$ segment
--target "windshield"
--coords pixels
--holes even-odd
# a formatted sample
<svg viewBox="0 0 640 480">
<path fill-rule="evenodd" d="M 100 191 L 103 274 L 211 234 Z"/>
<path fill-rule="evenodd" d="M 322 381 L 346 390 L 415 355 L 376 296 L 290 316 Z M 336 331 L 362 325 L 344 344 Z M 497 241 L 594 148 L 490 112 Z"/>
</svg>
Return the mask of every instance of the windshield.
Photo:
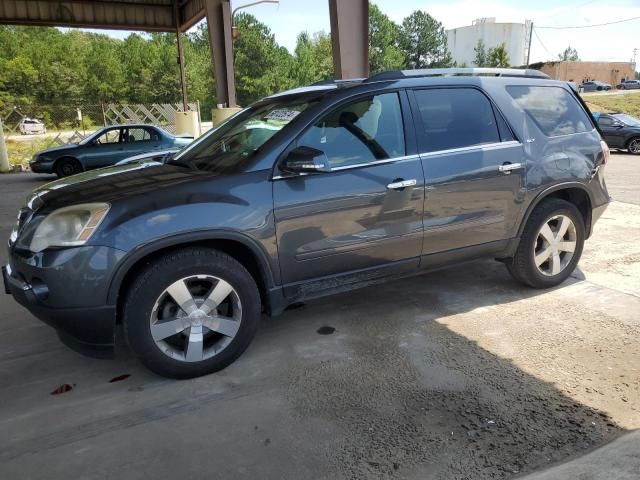
<svg viewBox="0 0 640 480">
<path fill-rule="evenodd" d="M 174 156 L 172 162 L 186 163 L 199 169 L 218 173 L 236 170 L 243 165 L 271 138 L 313 103 L 316 99 L 298 98 L 287 100 L 277 100 L 266 104 L 262 104 L 247 108 L 231 118 L 216 129 L 211 131 L 192 143 Z"/>
<path fill-rule="evenodd" d="M 629 126 L 638 127 L 640 127 L 640 120 L 634 117 L 624 114 L 618 114 L 620 115 L 615 115 L 615 118 L 621 121 L 625 124 Z"/>
<path fill-rule="evenodd" d="M 77 143 L 77 144 L 82 145 L 88 144 L 89 143 L 99 135 L 105 131 L 105 129 L 103 128 L 91 134 L 78 142 Z"/>
</svg>

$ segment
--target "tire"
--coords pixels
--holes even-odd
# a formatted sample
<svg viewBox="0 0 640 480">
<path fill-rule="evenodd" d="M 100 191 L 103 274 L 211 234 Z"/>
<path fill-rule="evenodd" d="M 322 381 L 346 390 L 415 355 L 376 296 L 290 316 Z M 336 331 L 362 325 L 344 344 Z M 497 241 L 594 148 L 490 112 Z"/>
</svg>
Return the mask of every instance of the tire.
<svg viewBox="0 0 640 480">
<path fill-rule="evenodd" d="M 123 321 L 126 341 L 133 352 L 146 367 L 162 376 L 180 379 L 197 377 L 219 371 L 234 362 L 245 350 L 254 338 L 261 312 L 260 294 L 252 276 L 242 265 L 229 255 L 212 249 L 194 248 L 182 249 L 166 254 L 149 264 L 135 279 L 130 286 L 123 308 Z M 228 294 L 218 292 L 219 302 L 206 303 L 221 289 Z M 226 334 L 207 328 L 207 321 L 209 326 L 227 330 Z M 173 295 L 182 298 L 183 309 L 179 306 Z M 183 284 L 187 286 L 184 296 Z"/>
<path fill-rule="evenodd" d="M 519 282 L 534 288 L 551 288 L 561 283 L 571 275 L 580 259 L 585 241 L 585 227 L 582 215 L 575 205 L 563 200 L 555 198 L 550 198 L 541 202 L 532 212 L 526 224 L 514 257 L 505 262 L 510 273 Z M 557 235 L 560 225 L 564 221 L 563 216 L 571 222 L 562 238 L 558 239 Z M 546 240 L 549 236 L 553 237 L 560 250 L 556 250 L 554 246 Z M 539 260 L 548 258 L 538 266 L 536 259 L 536 254 Z M 546 225 L 549 229 L 545 235 L 541 229 Z M 561 250 L 569 248 L 573 242 L 573 252 Z M 552 254 L 546 255 L 551 252 L 558 252 L 558 255 Z"/>
<path fill-rule="evenodd" d="M 57 161 L 55 165 L 55 172 L 58 178 L 62 178 L 82 172 L 83 170 L 82 166 L 78 160 L 74 158 L 66 157 L 68 158 L 63 158 Z"/>
<path fill-rule="evenodd" d="M 632 137 L 627 144 L 627 149 L 628 153 L 635 155 L 640 155 L 640 137 Z"/>
</svg>

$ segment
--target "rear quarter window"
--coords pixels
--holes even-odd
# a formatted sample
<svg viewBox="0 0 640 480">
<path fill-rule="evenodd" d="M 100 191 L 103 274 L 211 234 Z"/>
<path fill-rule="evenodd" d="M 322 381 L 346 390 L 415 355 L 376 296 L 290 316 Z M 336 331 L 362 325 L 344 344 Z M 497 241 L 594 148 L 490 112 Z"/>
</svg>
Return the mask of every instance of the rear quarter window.
<svg viewBox="0 0 640 480">
<path fill-rule="evenodd" d="M 507 91 L 515 101 L 533 120 L 545 136 L 552 137 L 592 131 L 593 126 L 587 115 L 572 94 L 560 87 L 516 86 L 507 86 Z"/>
</svg>

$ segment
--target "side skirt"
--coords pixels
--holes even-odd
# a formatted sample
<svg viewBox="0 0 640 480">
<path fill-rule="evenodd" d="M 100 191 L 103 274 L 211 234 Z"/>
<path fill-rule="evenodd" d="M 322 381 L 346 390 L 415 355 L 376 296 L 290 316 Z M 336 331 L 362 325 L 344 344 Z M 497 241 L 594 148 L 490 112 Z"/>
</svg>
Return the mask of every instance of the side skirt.
<svg viewBox="0 0 640 480">
<path fill-rule="evenodd" d="M 288 284 L 273 289 L 268 292 L 270 308 L 268 313 L 272 316 L 278 315 L 289 305 L 294 303 L 341 293 L 404 278 L 415 276 L 484 258 L 504 259 L 513 256 L 518 244 L 519 238 L 503 240 L 442 252 L 431 254 L 360 270 L 320 278 L 307 281 Z"/>
</svg>

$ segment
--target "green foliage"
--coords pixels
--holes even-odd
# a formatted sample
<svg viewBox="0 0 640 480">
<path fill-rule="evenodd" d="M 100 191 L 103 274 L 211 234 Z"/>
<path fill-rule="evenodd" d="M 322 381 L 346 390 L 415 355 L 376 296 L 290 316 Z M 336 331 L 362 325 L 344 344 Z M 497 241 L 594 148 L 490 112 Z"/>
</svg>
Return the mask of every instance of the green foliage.
<svg viewBox="0 0 640 480">
<path fill-rule="evenodd" d="M 292 87 L 294 82 L 290 73 L 293 69 L 293 59 L 286 49 L 278 46 L 274 36 L 268 27 L 260 22 L 252 15 L 245 13 L 239 13 L 235 19 L 238 34 L 234 44 L 234 56 L 236 75 L 236 85 L 238 104 L 246 105 L 260 98 L 278 91 Z"/>
<path fill-rule="evenodd" d="M 474 49 L 475 55 L 474 64 L 478 67 L 488 67 L 488 61 L 485 43 L 483 39 L 479 39 Z"/>
<path fill-rule="evenodd" d="M 578 53 L 576 49 L 571 47 L 572 46 L 568 46 L 562 53 L 558 55 L 558 59 L 561 61 L 580 61 L 580 59 Z"/>
<path fill-rule="evenodd" d="M 506 47 L 505 42 L 500 45 L 489 49 L 487 56 L 487 63 L 489 67 L 493 67 L 504 68 L 510 66 L 510 61 Z"/>
<path fill-rule="evenodd" d="M 295 50 L 294 73 L 294 81 L 295 85 L 307 85 L 321 80 L 325 80 L 334 78 L 334 72 L 332 56 L 332 48 L 330 36 L 323 32 L 318 32 L 312 36 L 307 32 L 301 32 L 298 36 Z"/>
<path fill-rule="evenodd" d="M 400 69 L 404 67 L 406 61 L 405 56 L 400 43 L 401 35 L 401 31 L 400 27 L 392 21 L 374 4 L 370 4 L 369 9 L 369 63 L 370 73 L 374 74 L 382 71 Z"/>
<path fill-rule="evenodd" d="M 103 34 L 43 27 L 0 26 L 0 112 L 9 112 L 15 105 L 21 111 L 44 120 L 49 126 L 57 126 L 63 111 L 66 123 L 73 122 L 76 106 L 89 104 L 98 106 L 98 111 L 87 113 L 93 123 L 101 123 L 100 103 L 179 103 L 181 99 L 179 68 L 177 61 L 176 35 L 171 33 L 131 34 L 124 39 L 115 39 Z M 233 46 L 238 104 L 245 105 L 278 91 L 334 77 L 331 36 L 326 33 L 299 33 L 293 55 L 277 43 L 270 29 L 250 14 L 240 13 L 234 18 L 238 34 Z M 444 67 L 453 65 L 442 24 L 423 11 L 415 11 L 398 26 L 375 5 L 371 4 L 369 10 L 370 70 L 372 74 L 386 70 L 408 68 Z M 187 34 L 182 34 L 189 102 L 200 101 L 204 119 L 217 103 L 206 23 L 202 23 Z"/>
<path fill-rule="evenodd" d="M 425 12 L 417 10 L 404 19 L 402 25 L 401 41 L 403 50 L 407 59 L 407 66 L 410 68 L 431 68 L 448 67 L 452 65 L 453 61 L 450 53 L 447 47 L 447 42 L 444 28 L 441 23 Z"/>
</svg>

